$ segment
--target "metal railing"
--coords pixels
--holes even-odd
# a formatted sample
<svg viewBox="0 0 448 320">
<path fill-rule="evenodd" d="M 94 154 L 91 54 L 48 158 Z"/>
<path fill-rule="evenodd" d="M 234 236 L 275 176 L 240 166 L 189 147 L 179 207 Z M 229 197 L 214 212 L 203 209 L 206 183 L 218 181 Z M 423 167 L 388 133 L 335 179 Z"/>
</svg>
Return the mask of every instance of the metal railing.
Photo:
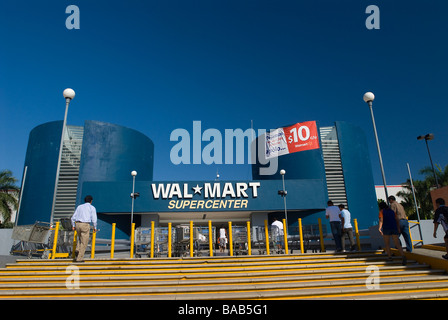
<svg viewBox="0 0 448 320">
<path fill-rule="evenodd" d="M 212 226 L 212 221 L 208 221 L 208 226 L 194 226 L 193 221 L 188 224 L 181 225 L 174 227 L 169 222 L 168 227 L 155 227 L 153 220 L 150 227 L 143 227 L 135 228 L 135 223 L 132 224 L 130 240 L 119 240 L 115 239 L 116 224 L 112 222 L 111 239 L 96 239 L 96 233 L 92 230 L 90 234 L 90 257 L 94 260 L 97 244 L 101 244 L 102 251 L 110 252 L 110 259 L 115 257 L 116 244 L 120 246 L 120 251 L 128 251 L 130 259 L 145 255 L 149 258 L 165 256 L 169 258 L 175 256 L 193 257 L 198 256 L 216 256 L 217 241 L 216 228 Z M 317 224 L 303 224 L 302 219 L 298 219 L 298 225 L 295 234 L 288 234 L 285 218 L 283 222 L 283 230 L 274 226 L 268 226 L 268 221 L 264 220 L 264 226 L 252 226 L 248 220 L 245 226 L 234 226 L 230 220 L 228 223 L 228 252 L 230 256 L 239 255 L 252 255 L 252 249 L 258 250 L 258 254 L 289 254 L 296 250 L 303 254 L 310 249 L 314 251 L 318 250 L 322 252 L 326 251 L 324 239 L 328 239 L 326 227 L 319 218 Z M 77 236 L 76 231 L 60 230 L 60 223 L 56 222 L 55 226 L 51 228 L 53 232 L 48 242 L 49 259 L 75 257 Z M 354 218 L 354 232 L 358 250 L 361 250 L 360 237 L 357 222 Z"/>
</svg>

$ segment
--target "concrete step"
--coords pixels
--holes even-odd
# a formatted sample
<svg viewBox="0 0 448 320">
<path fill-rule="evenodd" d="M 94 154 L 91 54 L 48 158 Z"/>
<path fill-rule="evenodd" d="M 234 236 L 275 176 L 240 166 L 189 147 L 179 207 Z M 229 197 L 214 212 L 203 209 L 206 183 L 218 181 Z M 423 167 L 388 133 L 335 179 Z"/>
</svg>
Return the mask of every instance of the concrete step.
<svg viewBox="0 0 448 320">
<path fill-rule="evenodd" d="M 341 275 L 332 273 L 326 274 L 314 274 L 310 275 L 296 274 L 283 274 L 258 276 L 254 274 L 246 273 L 237 278 L 233 277 L 218 277 L 202 279 L 200 278 L 188 278 L 182 277 L 157 279 L 148 277 L 119 277 L 112 278 L 108 277 L 80 278 L 80 285 L 84 287 L 115 287 L 119 286 L 128 287 L 132 286 L 161 287 L 179 286 L 214 285 L 251 284 L 301 282 L 316 282 L 341 280 Z M 19 279 L 9 280 L 6 279 L 0 283 L 0 290 L 15 289 L 50 288 L 66 288 L 66 279 L 49 278 L 33 279 L 32 282 Z M 409 280 L 430 275 L 444 275 L 444 270 L 408 269 L 389 271 L 381 270 L 381 278 L 385 279 L 400 280 L 406 279 Z M 352 272 L 344 275 L 343 279 L 347 281 L 354 281 L 367 278 L 366 272 Z"/>
<path fill-rule="evenodd" d="M 390 261 L 377 251 L 337 254 L 317 254 L 233 257 L 150 259 L 107 259 L 89 260 L 81 264 L 75 264 L 68 260 L 20 260 L 0 270 L 0 299 L 7 299 L 132 299 L 186 299 L 190 300 L 205 299 L 376 299 L 380 297 L 443 298 L 448 290 L 448 278 L 445 268 L 432 268 L 427 264 L 410 259 L 405 267 L 401 265 L 401 257 L 395 257 Z M 372 291 L 365 283 L 372 277 L 368 267 L 377 270 L 380 278 L 380 286 Z M 79 272 L 79 289 L 71 289 L 75 283 L 66 280 L 71 279 L 73 269 Z"/>
<path fill-rule="evenodd" d="M 164 277 L 170 275 L 180 275 L 182 276 L 202 274 L 211 277 L 222 275 L 231 276 L 241 273 L 252 274 L 255 272 L 262 272 L 266 275 L 275 272 L 280 272 L 284 273 L 292 271 L 303 273 L 316 273 L 326 271 L 337 272 L 341 273 L 356 270 L 365 270 L 367 266 L 387 267 L 390 266 L 401 266 L 401 260 L 385 261 L 376 261 L 353 262 L 337 263 L 316 263 L 311 265 L 289 264 L 282 264 L 271 266 L 260 265 L 250 266 L 228 266 L 224 267 L 192 266 L 189 268 L 169 268 L 145 266 L 118 266 L 108 267 L 75 265 L 79 270 L 81 277 L 86 276 L 102 275 L 103 276 L 132 275 Z M 10 278 L 17 277 L 23 279 L 30 279 L 35 277 L 58 276 L 67 277 L 67 267 L 60 266 L 51 268 L 35 268 L 22 270 L 13 268 L 0 272 L 0 282 L 5 278 Z"/>
<path fill-rule="evenodd" d="M 13 289 L 6 292 L 0 292 L 0 298 L 4 299 L 17 297 L 22 298 L 83 298 L 107 299 L 128 297 L 134 299 L 186 299 L 190 300 L 203 299 L 217 300 L 222 299 L 274 299 L 306 299 L 335 298 L 343 299 L 355 296 L 363 298 L 380 294 L 407 294 L 412 293 L 416 298 L 418 293 L 438 293 L 442 290 L 448 290 L 448 278 L 444 276 L 426 276 L 406 280 L 405 282 L 401 279 L 384 279 L 379 288 L 375 290 L 368 289 L 365 284 L 365 279 L 347 281 L 347 280 L 324 281 L 318 284 L 314 281 L 295 283 L 275 283 L 275 287 L 271 283 L 261 284 L 236 284 L 216 286 L 207 286 L 149 287 L 132 285 L 127 287 L 80 287 L 80 289 L 69 289 L 65 288 L 57 289 L 50 288 L 46 289 L 19 290 Z"/>
</svg>

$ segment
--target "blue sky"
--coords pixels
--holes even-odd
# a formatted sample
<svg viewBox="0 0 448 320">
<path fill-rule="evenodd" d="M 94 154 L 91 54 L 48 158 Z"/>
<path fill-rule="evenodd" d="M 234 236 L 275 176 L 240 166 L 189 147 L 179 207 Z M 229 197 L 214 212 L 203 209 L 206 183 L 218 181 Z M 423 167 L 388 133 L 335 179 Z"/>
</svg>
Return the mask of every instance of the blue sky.
<svg viewBox="0 0 448 320">
<path fill-rule="evenodd" d="M 414 177 L 419 179 L 418 170 L 430 164 L 425 142 L 416 140 L 417 136 L 432 132 L 436 138 L 429 144 L 434 162 L 444 167 L 447 163 L 448 117 L 446 96 L 448 80 L 447 1 L 382 1 L 344 0 L 338 1 L 196 0 L 96 1 L 78 0 L 38 1 L 5 0 L 0 3 L 0 157 L 0 169 L 10 169 L 17 178 L 21 179 L 29 132 L 38 124 L 63 119 L 65 103 L 61 92 L 68 87 L 74 88 L 76 95 L 70 106 L 68 124 L 82 126 L 85 120 L 104 121 L 136 129 L 151 138 L 155 144 L 154 180 L 213 180 L 218 169 L 223 180 L 250 179 L 249 165 L 171 165 L 169 153 L 175 142 L 170 142 L 170 133 L 177 128 L 191 130 L 194 120 L 201 120 L 203 129 L 249 129 L 252 119 L 255 128 L 276 128 L 292 123 L 316 120 L 322 126 L 332 125 L 337 120 L 351 122 L 364 128 L 368 141 L 375 183 L 382 183 L 369 109 L 361 98 L 366 91 L 375 92 L 374 110 L 388 184 L 399 184 L 408 178 L 406 163 L 410 164 Z M 380 9 L 380 30 L 368 30 L 365 25 L 367 6 L 374 4 Z M 68 5 L 78 5 L 80 12 L 80 30 L 67 30 L 65 23 L 68 16 L 65 12 Z"/>
</svg>

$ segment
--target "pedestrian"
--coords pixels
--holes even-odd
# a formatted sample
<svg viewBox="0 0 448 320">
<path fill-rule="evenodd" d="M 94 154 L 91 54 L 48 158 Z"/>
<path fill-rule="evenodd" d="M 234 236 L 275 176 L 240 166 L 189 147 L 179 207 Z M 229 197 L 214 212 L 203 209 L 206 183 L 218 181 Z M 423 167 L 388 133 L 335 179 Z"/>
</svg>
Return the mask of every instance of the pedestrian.
<svg viewBox="0 0 448 320">
<path fill-rule="evenodd" d="M 338 207 L 334 205 L 332 201 L 331 200 L 327 202 L 328 207 L 326 209 L 326 218 L 329 219 L 332 233 L 333 237 L 335 241 L 336 248 L 336 252 L 342 252 L 342 246 L 341 242 L 342 230 L 340 215 L 340 211 Z"/>
<path fill-rule="evenodd" d="M 349 211 L 347 210 L 343 204 L 341 204 L 337 207 L 339 207 L 341 220 L 342 230 L 341 243 L 343 252 L 345 249 L 345 235 L 347 235 L 349 239 L 350 245 L 350 251 L 355 251 L 356 247 L 355 248 L 355 243 L 353 235 L 353 228 L 351 224 L 351 215 Z"/>
<path fill-rule="evenodd" d="M 219 248 L 221 253 L 223 253 L 224 252 L 226 248 L 227 238 L 227 231 L 224 226 L 225 225 L 221 225 L 220 229 L 219 230 Z"/>
<path fill-rule="evenodd" d="M 278 249 L 278 253 L 283 253 L 282 250 L 283 234 L 284 236 L 283 229 L 283 223 L 279 221 L 277 220 L 279 219 L 274 218 L 274 220 L 272 224 L 270 225 L 273 227 L 272 230 L 274 238 L 277 243 Z"/>
<path fill-rule="evenodd" d="M 390 204 L 390 208 L 394 211 L 397 216 L 399 220 L 399 230 L 405 241 L 406 245 L 406 249 L 408 252 L 412 252 L 412 248 L 413 248 L 411 237 L 410 238 L 409 224 L 406 213 L 402 205 L 395 200 L 397 199 L 393 196 L 389 196 L 388 199 Z"/>
<path fill-rule="evenodd" d="M 84 198 L 85 203 L 77 207 L 71 219 L 72 225 L 72 230 L 76 230 L 78 238 L 74 262 L 84 262 L 84 255 L 88 244 L 90 231 L 90 223 L 93 222 L 93 231 L 96 232 L 97 226 L 97 215 L 95 207 L 92 205 L 93 197 L 89 195 Z"/>
<path fill-rule="evenodd" d="M 448 207 L 445 206 L 445 201 L 443 198 L 440 198 L 436 199 L 436 204 L 437 208 L 435 212 L 434 221 L 434 231 L 433 235 L 435 239 L 437 236 L 436 232 L 437 232 L 438 225 L 441 224 L 445 232 L 444 240 L 447 254 L 446 254 L 442 256 L 444 259 L 448 259 Z"/>
<path fill-rule="evenodd" d="M 381 202 L 379 205 L 380 210 L 379 215 L 379 231 L 383 237 L 385 245 L 385 250 L 388 256 L 388 259 L 391 260 L 390 240 L 391 236 L 395 245 L 399 252 L 402 257 L 402 264 L 406 266 L 406 257 L 404 254 L 401 244 L 399 240 L 399 219 L 395 213 L 385 202 Z"/>
</svg>

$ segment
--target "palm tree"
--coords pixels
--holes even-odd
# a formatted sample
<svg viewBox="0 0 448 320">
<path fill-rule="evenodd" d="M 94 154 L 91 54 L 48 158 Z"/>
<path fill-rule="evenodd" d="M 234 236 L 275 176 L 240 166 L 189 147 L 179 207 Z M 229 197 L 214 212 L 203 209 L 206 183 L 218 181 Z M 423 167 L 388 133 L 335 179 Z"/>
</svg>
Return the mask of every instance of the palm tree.
<svg viewBox="0 0 448 320">
<path fill-rule="evenodd" d="M 435 185 L 435 181 L 433 171 L 431 167 L 427 166 L 420 170 L 419 173 L 425 175 L 424 181 L 416 180 L 413 181 L 416 198 L 420 216 L 421 219 L 432 219 L 434 211 L 430 191 Z M 417 218 L 410 180 L 408 179 L 404 186 L 405 191 L 400 191 L 397 195 L 405 199 L 401 203 L 405 209 L 409 219 L 415 219 Z M 438 165 L 437 167 L 436 174 L 440 186 L 444 186 L 448 185 L 448 164 L 443 171 Z"/>
<path fill-rule="evenodd" d="M 17 210 L 18 206 L 18 199 L 19 189 L 16 185 L 17 179 L 12 176 L 12 172 L 9 170 L 0 171 L 0 213 L 3 217 L 3 224 L 10 222 L 11 217 L 13 210 Z"/>
<path fill-rule="evenodd" d="M 418 172 L 421 174 L 425 174 L 425 180 L 429 180 L 430 181 L 432 186 L 436 185 L 434 177 L 434 171 L 435 173 L 440 187 L 447 185 L 448 185 L 448 164 L 443 171 L 439 165 L 436 164 L 433 172 L 432 167 L 429 166 L 425 167 Z"/>
<path fill-rule="evenodd" d="M 431 219 L 433 216 L 433 207 L 431 198 L 430 194 L 430 190 L 431 182 L 427 180 L 420 181 L 418 180 L 413 180 L 414 189 L 420 216 L 421 219 Z M 396 194 L 405 200 L 400 202 L 403 206 L 409 219 L 416 220 L 417 216 L 414 200 L 411 187 L 409 178 L 403 186 L 406 191 L 401 191 Z"/>
</svg>

